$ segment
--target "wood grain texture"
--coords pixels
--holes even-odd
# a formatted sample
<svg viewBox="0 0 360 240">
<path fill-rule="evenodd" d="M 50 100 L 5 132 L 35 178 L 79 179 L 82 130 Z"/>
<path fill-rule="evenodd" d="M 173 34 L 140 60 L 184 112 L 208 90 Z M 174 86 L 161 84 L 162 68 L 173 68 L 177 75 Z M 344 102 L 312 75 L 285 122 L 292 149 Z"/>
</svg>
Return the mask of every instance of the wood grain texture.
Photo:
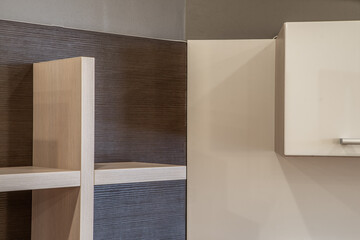
<svg viewBox="0 0 360 240">
<path fill-rule="evenodd" d="M 43 189 L 52 188 L 56 188 L 71 187 L 80 186 L 80 171 L 72 171 L 49 168 L 33 167 L 20 167 L 0 168 L 0 192 L 18 191 L 27 190 Z"/>
<path fill-rule="evenodd" d="M 66 188 L 54 189 L 36 190 L 32 191 L 32 198 L 33 200 L 32 209 L 31 240 L 45 240 L 49 239 L 62 240 L 80 240 L 80 196 L 80 187 L 75 188 Z"/>
<path fill-rule="evenodd" d="M 38 191 L 33 191 L 32 230 L 32 239 L 41 240 L 52 239 L 57 240 L 91 240 L 93 232 L 93 207 L 94 151 L 94 58 L 77 57 L 53 61 L 43 62 L 34 64 L 33 125 L 33 165 L 37 166 L 81 170 L 81 186 L 78 190 L 70 189 Z M 54 215 L 59 220 L 53 221 Z M 43 230 L 46 225 L 46 231 Z"/>
<path fill-rule="evenodd" d="M 186 166 L 182 166 L 165 164 L 144 163 L 138 162 L 120 162 L 118 163 L 99 163 L 95 164 L 95 185 L 116 184 L 157 181 L 184 180 L 186 179 Z"/>
<path fill-rule="evenodd" d="M 33 166 L 58 168 L 76 170 L 81 170 L 81 113 L 82 101 L 81 91 L 82 79 L 81 58 L 72 58 L 68 59 L 44 62 L 34 64 L 33 95 Z"/>
<path fill-rule="evenodd" d="M 95 162 L 126 161 L 136 161 L 185 165 L 186 159 L 186 43 L 123 36 L 12 22 L 8 21 L 0 21 L 0 157 L 0 167 L 19 166 L 28 166 L 32 164 L 32 63 L 81 56 L 96 57 L 95 105 Z M 7 216 L 16 216 L 24 220 L 0 227 L 0 239 L 30 239 L 30 210 L 23 207 L 7 209 Z M 15 195 L 11 193 L 0 193 L 0 215 L 0 221 L 7 221 L 3 209 L 11 205 L 8 199 L 15 197 L 17 202 L 23 202 L 24 207 L 31 205 L 31 199 L 28 192 L 22 192 Z"/>
<path fill-rule="evenodd" d="M 94 240 L 155 240 L 185 240 L 185 196 L 186 184 L 184 180 L 179 181 L 169 181 L 140 183 L 122 184 L 99 186 L 95 186 L 95 205 Z"/>
</svg>

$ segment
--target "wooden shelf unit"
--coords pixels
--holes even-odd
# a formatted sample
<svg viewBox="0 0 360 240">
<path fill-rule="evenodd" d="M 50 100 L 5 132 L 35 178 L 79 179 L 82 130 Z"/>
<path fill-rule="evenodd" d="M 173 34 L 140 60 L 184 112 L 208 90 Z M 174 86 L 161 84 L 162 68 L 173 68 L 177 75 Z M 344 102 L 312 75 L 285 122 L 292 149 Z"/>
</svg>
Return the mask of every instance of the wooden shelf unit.
<svg viewBox="0 0 360 240">
<path fill-rule="evenodd" d="M 95 74 L 95 59 L 86 57 L 78 57 L 34 64 L 33 91 L 33 166 L 0 168 L 0 192 L 11 191 L 32 190 L 32 218 L 31 239 L 36 240 L 93 240 L 94 190 L 94 185 L 119 184 L 141 182 L 179 180 L 186 180 L 186 166 L 137 162 L 94 163 L 94 142 Z"/>
<path fill-rule="evenodd" d="M 134 162 L 115 162 L 111 163 L 95 163 L 95 185 L 118 184 L 139 182 L 162 181 L 178 180 L 182 180 L 186 179 L 186 166 L 177 165 L 161 164 L 152 163 Z"/>
</svg>

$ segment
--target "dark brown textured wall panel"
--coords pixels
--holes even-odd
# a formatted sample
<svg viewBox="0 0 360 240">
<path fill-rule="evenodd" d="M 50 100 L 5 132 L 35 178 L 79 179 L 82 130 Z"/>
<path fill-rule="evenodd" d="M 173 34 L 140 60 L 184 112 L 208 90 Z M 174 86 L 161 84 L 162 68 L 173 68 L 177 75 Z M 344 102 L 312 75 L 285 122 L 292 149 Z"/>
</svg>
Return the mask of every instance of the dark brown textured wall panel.
<svg viewBox="0 0 360 240">
<path fill-rule="evenodd" d="M 18 192 L 0 193 L 0 240 L 27 240 L 31 238 L 31 213 L 32 201 L 31 203 L 32 196 L 31 191 L 20 191 Z"/>
<path fill-rule="evenodd" d="M 0 26 L 0 124 L 0 167 L 15 166 L 27 166 L 32 164 L 32 64 L 25 64 L 21 63 L 14 64 L 10 63 L 12 56 L 11 49 L 7 48 L 11 40 L 2 33 L 3 27 Z M 30 239 L 31 224 L 31 191 L 24 191 L 22 192 L 0 193 L 0 240 L 9 240 Z"/>
<path fill-rule="evenodd" d="M 185 240 L 185 219 L 186 183 L 182 179 L 181 181 L 174 181 L 154 182 L 140 183 L 122 184 L 98 186 L 95 187 L 94 237 L 94 240 Z"/>
<path fill-rule="evenodd" d="M 161 163 L 186 164 L 186 43 L 124 36 L 52 27 L 5 21 L 0 21 L 0 167 L 10 166 L 31 165 L 32 145 L 32 63 L 50 60 L 80 56 L 95 57 L 96 61 L 95 112 L 95 152 L 96 162 L 123 161 L 139 161 Z M 15 194 L 0 193 L 0 223 L 7 222 L 6 216 L 17 216 L 17 221 L 9 225 L 0 225 L 0 240 L 19 239 L 29 239 L 30 213 L 22 208 L 5 207 L 17 202 L 26 209 L 31 203 L 31 195 L 27 192 Z"/>
</svg>

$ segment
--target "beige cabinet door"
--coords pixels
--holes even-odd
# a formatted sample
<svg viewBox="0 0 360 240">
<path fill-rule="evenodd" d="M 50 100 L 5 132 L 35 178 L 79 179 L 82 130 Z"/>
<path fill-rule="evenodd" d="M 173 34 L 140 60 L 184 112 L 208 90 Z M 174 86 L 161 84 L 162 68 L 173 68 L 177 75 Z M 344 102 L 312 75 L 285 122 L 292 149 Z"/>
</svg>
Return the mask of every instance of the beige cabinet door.
<svg viewBox="0 0 360 240">
<path fill-rule="evenodd" d="M 346 22 L 318 22 L 296 23 L 286 23 L 279 35 L 277 47 L 277 63 L 284 66 L 277 66 L 277 71 L 284 71 L 281 73 L 277 72 L 277 78 L 282 78 L 283 100 L 283 133 L 284 155 L 350 156 L 360 156 L 360 150 L 360 26 L 360 21 L 348 21 Z"/>
</svg>

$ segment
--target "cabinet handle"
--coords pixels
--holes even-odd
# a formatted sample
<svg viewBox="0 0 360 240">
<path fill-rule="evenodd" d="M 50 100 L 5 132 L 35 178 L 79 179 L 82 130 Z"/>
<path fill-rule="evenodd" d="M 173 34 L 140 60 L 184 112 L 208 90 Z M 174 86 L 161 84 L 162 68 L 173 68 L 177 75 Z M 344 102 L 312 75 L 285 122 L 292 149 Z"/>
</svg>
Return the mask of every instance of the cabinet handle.
<svg viewBox="0 0 360 240">
<path fill-rule="evenodd" d="M 343 145 L 360 145 L 360 138 L 340 138 L 340 144 Z"/>
</svg>

